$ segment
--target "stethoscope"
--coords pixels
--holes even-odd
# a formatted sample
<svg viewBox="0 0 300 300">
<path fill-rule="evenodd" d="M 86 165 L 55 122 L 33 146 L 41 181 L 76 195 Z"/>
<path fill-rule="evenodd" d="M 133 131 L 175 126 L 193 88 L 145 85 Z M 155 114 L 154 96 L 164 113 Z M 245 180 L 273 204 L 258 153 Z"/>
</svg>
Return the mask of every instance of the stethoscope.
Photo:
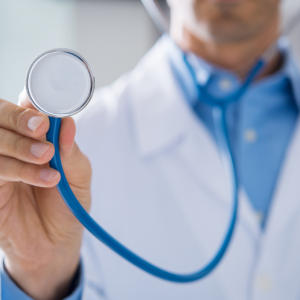
<svg viewBox="0 0 300 300">
<path fill-rule="evenodd" d="M 194 84 L 197 88 L 199 97 L 212 107 L 214 123 L 216 132 L 217 141 L 223 163 L 230 181 L 233 194 L 231 217 L 227 231 L 222 243 L 212 260 L 199 271 L 189 274 L 175 274 L 162 269 L 150 263 L 133 252 L 119 242 L 101 227 L 84 209 L 74 195 L 65 176 L 59 154 L 59 137 L 61 118 L 73 115 L 77 113 L 87 106 L 93 95 L 95 84 L 95 80 L 91 68 L 83 57 L 74 51 L 67 49 L 54 49 L 43 53 L 37 57 L 29 67 L 26 78 L 26 88 L 28 96 L 35 108 L 49 116 L 50 122 L 50 128 L 47 134 L 47 140 L 55 146 L 55 153 L 49 165 L 60 172 L 61 179 L 57 186 L 59 193 L 70 210 L 83 226 L 99 240 L 122 257 L 144 271 L 162 279 L 174 282 L 185 283 L 201 279 L 209 274 L 219 263 L 227 250 L 233 235 L 237 217 L 238 203 L 238 192 L 237 177 L 233 159 L 229 144 L 225 120 L 225 113 L 228 104 L 239 100 L 246 92 L 249 86 L 273 56 L 275 48 L 274 44 L 255 65 L 240 88 L 225 97 L 219 98 L 214 97 L 198 84 L 196 75 L 184 53 L 182 58 L 191 75 Z"/>
</svg>

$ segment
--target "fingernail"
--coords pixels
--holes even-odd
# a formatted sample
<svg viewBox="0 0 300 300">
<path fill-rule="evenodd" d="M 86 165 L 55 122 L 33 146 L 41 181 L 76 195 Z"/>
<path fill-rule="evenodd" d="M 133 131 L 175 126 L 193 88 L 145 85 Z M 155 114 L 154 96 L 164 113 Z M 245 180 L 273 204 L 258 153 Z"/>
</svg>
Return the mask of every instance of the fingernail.
<svg viewBox="0 0 300 300">
<path fill-rule="evenodd" d="M 28 122 L 28 127 L 32 132 L 36 131 L 36 130 L 40 125 L 44 119 L 44 117 L 40 116 L 36 116 L 31 118 L 30 118 Z"/>
<path fill-rule="evenodd" d="M 50 182 L 54 180 L 59 174 L 58 172 L 51 169 L 42 169 L 40 172 L 40 178 L 45 181 L 48 182 Z"/>
<path fill-rule="evenodd" d="M 33 156 L 35 156 L 37 158 L 41 158 L 46 151 L 47 151 L 50 146 L 51 145 L 41 143 L 37 143 L 32 145 L 30 150 Z"/>
</svg>

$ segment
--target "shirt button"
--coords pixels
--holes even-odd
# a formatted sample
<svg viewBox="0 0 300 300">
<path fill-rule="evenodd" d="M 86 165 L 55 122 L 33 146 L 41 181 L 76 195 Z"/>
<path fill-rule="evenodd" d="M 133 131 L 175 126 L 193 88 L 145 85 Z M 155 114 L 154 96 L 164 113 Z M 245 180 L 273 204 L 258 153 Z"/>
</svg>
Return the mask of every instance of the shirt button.
<svg viewBox="0 0 300 300">
<path fill-rule="evenodd" d="M 219 82 L 219 86 L 222 90 L 227 91 L 231 89 L 232 88 L 232 84 L 230 80 L 226 78 L 222 78 Z"/>
<path fill-rule="evenodd" d="M 247 129 L 246 131 L 245 129 L 244 136 L 245 140 L 250 143 L 252 143 L 256 141 L 257 137 L 256 131 L 252 129 Z"/>
<path fill-rule="evenodd" d="M 273 284 L 272 282 L 272 278 L 266 274 L 262 274 L 258 276 L 256 280 L 256 287 L 259 291 L 263 292 L 267 292 L 271 290 Z"/>
</svg>

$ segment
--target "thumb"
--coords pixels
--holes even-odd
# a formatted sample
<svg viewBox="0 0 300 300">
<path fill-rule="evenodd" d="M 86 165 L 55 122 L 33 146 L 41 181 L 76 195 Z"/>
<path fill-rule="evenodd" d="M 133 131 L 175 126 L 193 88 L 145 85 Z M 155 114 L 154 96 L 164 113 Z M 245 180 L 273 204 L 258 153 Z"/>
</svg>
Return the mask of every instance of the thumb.
<svg viewBox="0 0 300 300">
<path fill-rule="evenodd" d="M 71 187 L 75 187 L 82 191 L 90 188 L 91 169 L 90 163 L 86 156 L 82 153 L 77 145 L 74 140 L 76 131 L 76 127 L 73 118 L 69 117 L 67 118 L 63 118 L 61 124 L 59 140 L 59 147 L 62 164 L 67 178 Z"/>
<path fill-rule="evenodd" d="M 59 138 L 59 147 L 61 158 L 65 160 L 72 158 L 77 151 L 76 150 L 74 139 L 75 139 L 76 129 L 75 123 L 73 119 L 74 118 L 68 117 L 67 118 L 63 118 L 61 121 L 60 133 Z"/>
<path fill-rule="evenodd" d="M 24 88 L 20 94 L 19 93 L 18 100 L 18 105 L 24 107 L 32 109 L 36 109 L 35 108 L 32 104 L 27 94 L 25 87 Z"/>
</svg>

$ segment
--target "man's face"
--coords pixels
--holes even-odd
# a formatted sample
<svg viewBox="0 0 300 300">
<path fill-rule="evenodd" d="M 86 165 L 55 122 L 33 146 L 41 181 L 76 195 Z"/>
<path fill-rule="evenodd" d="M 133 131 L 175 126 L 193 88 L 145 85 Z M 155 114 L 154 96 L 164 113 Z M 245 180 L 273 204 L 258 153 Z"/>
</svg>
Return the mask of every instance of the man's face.
<svg viewBox="0 0 300 300">
<path fill-rule="evenodd" d="M 186 28 L 199 38 L 221 43 L 235 42 L 246 39 L 254 35 L 262 29 L 265 24 L 272 21 L 277 15 L 280 0 L 168 0 L 171 10 L 173 16 L 176 16 L 173 21 L 180 19 Z"/>
</svg>

